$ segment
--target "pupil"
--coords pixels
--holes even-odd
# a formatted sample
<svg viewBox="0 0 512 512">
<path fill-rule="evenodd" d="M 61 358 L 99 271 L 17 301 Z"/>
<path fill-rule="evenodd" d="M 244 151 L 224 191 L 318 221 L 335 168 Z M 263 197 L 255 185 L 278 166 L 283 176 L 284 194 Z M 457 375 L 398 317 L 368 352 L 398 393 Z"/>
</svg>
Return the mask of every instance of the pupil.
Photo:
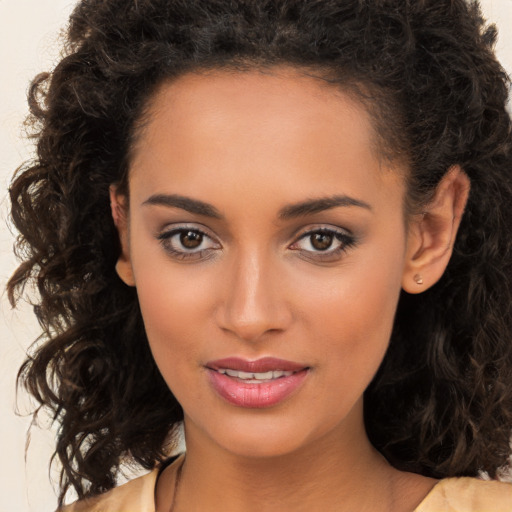
<svg viewBox="0 0 512 512">
<path fill-rule="evenodd" d="M 201 245 L 203 238 L 201 234 L 193 231 L 189 231 L 181 234 L 180 239 L 181 244 L 186 248 L 190 249 L 194 249 Z"/>
<path fill-rule="evenodd" d="M 329 234 L 321 233 L 317 233 L 312 236 L 311 243 L 315 249 L 320 250 L 325 250 L 329 248 L 332 244 L 333 240 L 333 235 Z"/>
</svg>

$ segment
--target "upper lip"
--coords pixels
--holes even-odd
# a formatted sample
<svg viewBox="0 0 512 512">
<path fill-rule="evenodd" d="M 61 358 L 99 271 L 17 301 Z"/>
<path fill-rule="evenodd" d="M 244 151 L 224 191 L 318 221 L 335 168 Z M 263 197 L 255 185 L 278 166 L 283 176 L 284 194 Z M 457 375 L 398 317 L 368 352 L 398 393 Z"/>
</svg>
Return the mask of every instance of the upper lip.
<svg viewBox="0 0 512 512">
<path fill-rule="evenodd" d="M 222 359 L 208 362 L 205 366 L 210 369 L 216 370 L 225 369 L 230 369 L 238 371 L 256 373 L 272 371 L 291 371 L 295 372 L 303 370 L 307 368 L 307 365 L 281 359 L 271 357 L 267 357 L 252 361 L 247 360 L 236 357 L 229 357 Z"/>
</svg>

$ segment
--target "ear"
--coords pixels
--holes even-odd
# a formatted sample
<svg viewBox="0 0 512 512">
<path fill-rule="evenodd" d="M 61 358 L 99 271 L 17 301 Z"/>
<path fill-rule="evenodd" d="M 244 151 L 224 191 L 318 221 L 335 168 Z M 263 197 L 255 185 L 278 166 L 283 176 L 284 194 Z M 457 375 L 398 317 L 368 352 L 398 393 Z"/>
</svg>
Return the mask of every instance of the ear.
<svg viewBox="0 0 512 512">
<path fill-rule="evenodd" d="M 128 226 L 127 208 L 126 197 L 118 193 L 117 188 L 112 184 L 109 189 L 111 210 L 112 216 L 119 235 L 121 248 L 121 252 L 115 267 L 117 273 L 123 282 L 129 286 L 135 286 L 135 282 L 131 263 L 129 247 Z"/>
<path fill-rule="evenodd" d="M 434 196 L 423 213 L 411 221 L 409 226 L 405 265 L 402 282 L 402 288 L 409 293 L 421 293 L 436 283 L 442 276 L 451 257 L 456 236 L 468 197 L 470 189 L 470 180 L 459 166 L 452 166 L 439 183 Z"/>
</svg>

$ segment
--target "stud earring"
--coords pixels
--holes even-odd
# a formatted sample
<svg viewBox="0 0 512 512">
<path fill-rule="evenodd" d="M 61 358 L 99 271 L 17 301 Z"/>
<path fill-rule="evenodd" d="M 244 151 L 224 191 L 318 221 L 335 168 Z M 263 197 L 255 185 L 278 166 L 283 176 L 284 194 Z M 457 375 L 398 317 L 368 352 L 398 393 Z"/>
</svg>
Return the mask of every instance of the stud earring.
<svg viewBox="0 0 512 512">
<path fill-rule="evenodd" d="M 413 278 L 417 285 L 423 285 L 423 279 L 421 275 L 422 274 L 415 274 Z"/>
</svg>

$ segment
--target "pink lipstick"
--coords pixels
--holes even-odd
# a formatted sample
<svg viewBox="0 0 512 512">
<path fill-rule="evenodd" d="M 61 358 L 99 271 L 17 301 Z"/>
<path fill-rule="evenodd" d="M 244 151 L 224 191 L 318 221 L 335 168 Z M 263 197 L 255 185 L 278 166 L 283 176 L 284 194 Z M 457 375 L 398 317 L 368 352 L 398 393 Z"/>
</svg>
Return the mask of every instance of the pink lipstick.
<svg viewBox="0 0 512 512">
<path fill-rule="evenodd" d="M 279 403 L 293 393 L 304 381 L 310 370 L 307 366 L 289 361 L 269 357 L 251 361 L 233 357 L 209 362 L 205 365 L 208 370 L 210 382 L 214 390 L 223 398 L 233 405 L 249 408 L 261 408 L 270 407 Z"/>
</svg>

